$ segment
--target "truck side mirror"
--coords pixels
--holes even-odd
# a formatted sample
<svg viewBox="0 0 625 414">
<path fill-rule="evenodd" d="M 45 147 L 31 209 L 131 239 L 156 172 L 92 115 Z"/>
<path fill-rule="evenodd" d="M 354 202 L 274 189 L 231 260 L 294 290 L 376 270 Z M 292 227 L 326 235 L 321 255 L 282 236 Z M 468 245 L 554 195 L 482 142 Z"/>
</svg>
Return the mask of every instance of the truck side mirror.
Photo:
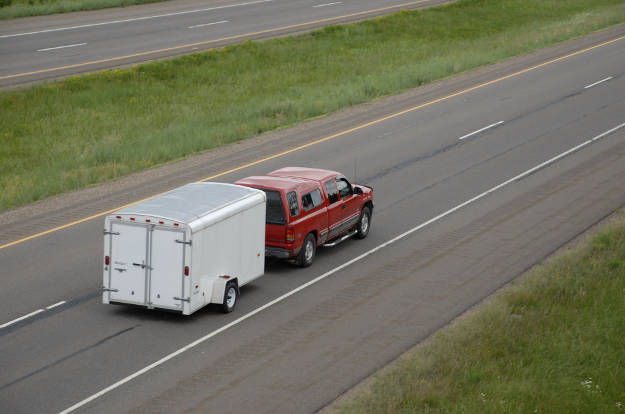
<svg viewBox="0 0 625 414">
<path fill-rule="evenodd" d="M 354 194 L 358 195 L 362 195 L 363 193 L 362 189 L 359 187 L 354 187 Z"/>
</svg>

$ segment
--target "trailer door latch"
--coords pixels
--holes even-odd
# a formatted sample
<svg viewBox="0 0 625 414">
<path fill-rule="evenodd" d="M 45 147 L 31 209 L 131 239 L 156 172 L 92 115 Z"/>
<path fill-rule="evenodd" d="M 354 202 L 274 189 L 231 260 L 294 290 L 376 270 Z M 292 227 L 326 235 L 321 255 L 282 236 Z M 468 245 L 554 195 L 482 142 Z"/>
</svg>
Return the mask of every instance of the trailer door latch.
<svg viewBox="0 0 625 414">
<path fill-rule="evenodd" d="M 104 286 L 102 289 L 103 292 L 119 292 L 119 289 L 105 288 Z"/>
<path fill-rule="evenodd" d="M 183 298 L 177 297 L 173 297 L 174 300 L 178 300 L 186 302 L 190 302 L 190 298 Z"/>
<path fill-rule="evenodd" d="M 119 232 L 115 232 L 104 230 L 104 235 L 108 235 L 106 234 L 113 235 L 120 235 L 120 233 Z"/>
<path fill-rule="evenodd" d="M 176 243 L 184 244 L 188 245 L 192 245 L 192 241 L 191 240 L 187 241 L 179 240 L 175 240 Z"/>
</svg>

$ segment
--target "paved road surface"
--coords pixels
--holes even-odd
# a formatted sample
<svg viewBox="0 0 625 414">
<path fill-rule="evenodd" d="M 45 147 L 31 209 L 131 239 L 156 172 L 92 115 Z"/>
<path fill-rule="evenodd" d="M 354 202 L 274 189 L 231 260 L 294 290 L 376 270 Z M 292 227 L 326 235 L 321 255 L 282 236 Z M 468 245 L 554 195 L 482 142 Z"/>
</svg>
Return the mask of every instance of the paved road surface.
<svg viewBox="0 0 625 414">
<path fill-rule="evenodd" d="M 280 0 L 179 0 L 131 7 L 11 20 L 0 22 L 0 88 L 41 80 L 194 52 L 201 49 L 213 48 L 243 41 L 303 32 L 333 24 L 356 21 L 405 9 L 421 8 L 444 3 L 450 0 L 344 0 L 340 1 Z"/>
<path fill-rule="evenodd" d="M 601 219 L 625 204 L 625 26 L 352 110 L 290 130 L 268 135 L 211 155 L 125 180 L 116 189 L 106 185 L 86 192 L 91 196 L 71 195 L 38 206 L 65 206 L 37 213 L 34 207 L 19 210 L 33 218 L 10 214 L 1 215 L 3 246 L 24 236 L 20 223 L 31 221 L 31 235 L 68 219 L 95 213 L 193 179 L 200 179 L 327 136 L 333 138 L 217 177 L 226 182 L 292 164 L 339 170 L 375 187 L 375 209 L 370 237 L 321 250 L 313 266 L 302 270 L 280 262 L 268 262 L 266 276 L 242 290 L 241 304 L 233 314 L 223 315 L 211 307 L 187 317 L 136 308 L 100 305 L 102 222 L 101 217 L 0 249 L 0 326 L 34 312 L 39 313 L 0 328 L 0 407 L 11 413 L 58 412 L 80 403 L 79 412 L 293 413 L 315 411 Z M 525 71 L 545 61 L 615 38 L 620 40 Z M 315 282 L 293 294 L 295 288 Z"/>
</svg>

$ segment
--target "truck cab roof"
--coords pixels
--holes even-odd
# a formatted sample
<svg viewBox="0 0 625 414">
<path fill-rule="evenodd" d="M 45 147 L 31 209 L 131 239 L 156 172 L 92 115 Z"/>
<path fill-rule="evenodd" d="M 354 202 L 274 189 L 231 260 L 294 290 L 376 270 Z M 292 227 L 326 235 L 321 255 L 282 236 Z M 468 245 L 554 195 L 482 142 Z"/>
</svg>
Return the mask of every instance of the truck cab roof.
<svg viewBox="0 0 625 414">
<path fill-rule="evenodd" d="M 296 178 L 312 180 L 319 182 L 334 178 L 337 176 L 343 175 L 335 171 L 311 168 L 301 167 L 286 167 L 273 171 L 267 174 L 268 176 Z"/>
</svg>

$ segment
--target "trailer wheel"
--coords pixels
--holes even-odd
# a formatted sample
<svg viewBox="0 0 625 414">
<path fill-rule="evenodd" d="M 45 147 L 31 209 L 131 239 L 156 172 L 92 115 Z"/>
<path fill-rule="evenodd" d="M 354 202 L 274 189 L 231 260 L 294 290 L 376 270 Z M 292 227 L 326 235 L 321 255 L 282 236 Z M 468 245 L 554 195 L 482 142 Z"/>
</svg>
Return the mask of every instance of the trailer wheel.
<svg viewBox="0 0 625 414">
<path fill-rule="evenodd" d="M 371 213 L 369 207 L 365 206 L 362 210 L 360 219 L 357 226 L 357 232 L 355 237 L 359 239 L 364 239 L 368 234 L 370 228 L 371 218 Z"/>
<path fill-rule="evenodd" d="M 297 265 L 301 267 L 307 267 L 311 265 L 314 259 L 316 251 L 316 239 L 313 233 L 309 233 L 306 237 L 303 244 L 299 254 L 296 260 Z"/>
<path fill-rule="evenodd" d="M 222 311 L 225 313 L 229 313 L 233 311 L 238 301 L 239 293 L 235 282 L 229 282 L 226 286 L 224 294 L 224 298 L 222 306 Z"/>
</svg>

